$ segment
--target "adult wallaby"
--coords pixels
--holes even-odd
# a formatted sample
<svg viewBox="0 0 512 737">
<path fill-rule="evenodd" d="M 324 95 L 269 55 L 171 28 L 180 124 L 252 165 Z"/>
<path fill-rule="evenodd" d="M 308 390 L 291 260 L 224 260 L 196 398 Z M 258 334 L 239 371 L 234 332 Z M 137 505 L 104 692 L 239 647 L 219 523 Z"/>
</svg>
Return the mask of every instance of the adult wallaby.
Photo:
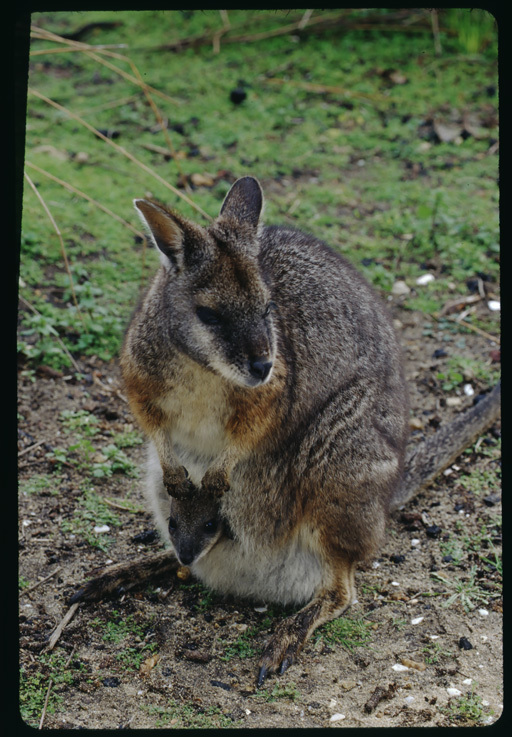
<svg viewBox="0 0 512 737">
<path fill-rule="evenodd" d="M 258 684 L 273 670 L 286 671 L 316 626 L 342 614 L 355 597 L 354 574 L 356 563 L 379 552 L 390 507 L 402 503 L 439 471 L 495 418 L 499 410 L 499 389 L 472 409 L 471 437 L 447 433 L 444 457 L 436 461 L 439 443 L 413 448 L 410 478 L 403 475 L 408 429 L 408 403 L 400 350 L 388 313 L 368 283 L 347 261 L 313 237 L 290 228 L 260 226 L 263 197 L 259 182 L 250 176 L 235 181 L 215 222 L 203 228 L 153 202 L 138 199 L 134 203 L 162 257 L 160 268 L 128 328 L 121 358 L 122 372 L 131 409 L 150 440 L 147 490 L 158 528 L 198 579 L 217 591 L 270 602 L 305 605 L 298 613 L 283 620 L 266 646 L 259 664 Z M 79 591 L 72 600 L 97 598 L 138 580 L 132 563 L 117 565 Z M 141 576 L 176 568 L 176 558 L 166 551 L 142 562 Z M 170 496 L 175 507 L 169 531 Z M 213 519 L 215 531 L 203 529 Z"/>
</svg>

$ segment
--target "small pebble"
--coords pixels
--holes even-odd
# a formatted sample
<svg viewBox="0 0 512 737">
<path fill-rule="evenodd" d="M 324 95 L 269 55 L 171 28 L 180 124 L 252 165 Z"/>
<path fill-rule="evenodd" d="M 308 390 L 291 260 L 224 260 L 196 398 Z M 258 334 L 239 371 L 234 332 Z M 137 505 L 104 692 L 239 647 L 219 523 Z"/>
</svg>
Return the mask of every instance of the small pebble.
<svg viewBox="0 0 512 737">
<path fill-rule="evenodd" d="M 414 702 L 415 698 L 412 696 L 408 696 L 403 700 L 408 704 Z"/>
<path fill-rule="evenodd" d="M 462 399 L 459 397 L 449 397 L 447 398 L 446 399 L 446 405 L 450 407 L 453 407 L 458 406 L 462 403 Z"/>
<path fill-rule="evenodd" d="M 478 610 L 478 613 L 483 617 L 487 617 L 489 614 L 488 610 L 482 608 Z"/>
<path fill-rule="evenodd" d="M 398 587 L 400 586 L 400 583 L 395 581 L 392 581 L 391 584 L 391 586 Z"/>
<path fill-rule="evenodd" d="M 345 719 L 345 715 L 340 713 L 334 713 L 330 718 L 330 722 L 333 722 Z"/>
<path fill-rule="evenodd" d="M 428 273 L 421 276 L 416 279 L 416 284 L 419 285 L 425 285 L 435 280 L 435 278 L 432 274 Z"/>
<path fill-rule="evenodd" d="M 410 669 L 406 666 L 401 664 L 396 664 L 392 666 L 392 668 L 393 670 L 398 672 L 407 671 Z"/>
<path fill-rule="evenodd" d="M 109 532 L 110 531 L 110 527 L 107 525 L 104 525 L 100 526 L 95 526 L 94 528 L 94 532 L 98 534 L 103 533 Z"/>
<path fill-rule="evenodd" d="M 422 616 L 418 617 L 417 617 L 411 620 L 411 624 L 415 625 L 418 624 L 424 620 L 424 617 Z"/>
<path fill-rule="evenodd" d="M 500 311 L 500 301 L 495 300 L 491 300 L 486 304 L 488 304 L 488 308 L 492 311 Z"/>
<path fill-rule="evenodd" d="M 331 699 L 329 703 L 329 708 L 334 708 L 336 706 L 337 702 L 335 699 Z"/>
<path fill-rule="evenodd" d="M 461 637 L 458 644 L 460 649 L 467 650 L 473 649 L 473 646 L 467 638 L 463 637 Z"/>
<path fill-rule="evenodd" d="M 470 678 L 468 678 L 463 681 L 464 686 L 465 685 L 471 685 L 472 681 L 472 679 Z"/>
<path fill-rule="evenodd" d="M 393 285 L 390 293 L 394 296 L 403 296 L 410 293 L 410 289 L 404 281 L 398 280 Z"/>
<path fill-rule="evenodd" d="M 411 546 L 416 546 L 420 544 L 420 540 L 418 539 L 412 539 L 411 542 Z"/>
<path fill-rule="evenodd" d="M 461 696 L 462 694 L 462 692 L 456 688 L 451 687 L 446 689 L 449 696 L 453 697 L 456 696 Z"/>
</svg>

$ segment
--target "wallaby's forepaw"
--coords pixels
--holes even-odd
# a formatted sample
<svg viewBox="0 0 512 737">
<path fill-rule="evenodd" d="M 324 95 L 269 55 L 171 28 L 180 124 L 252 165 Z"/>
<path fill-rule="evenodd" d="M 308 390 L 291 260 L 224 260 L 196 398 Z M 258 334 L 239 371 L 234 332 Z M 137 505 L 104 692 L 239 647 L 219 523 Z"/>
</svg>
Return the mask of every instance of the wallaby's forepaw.
<svg viewBox="0 0 512 737">
<path fill-rule="evenodd" d="M 189 479 L 187 470 L 183 466 L 177 468 L 169 469 L 167 468 L 163 470 L 163 480 L 164 486 L 169 496 L 181 500 L 188 498 L 196 488 Z"/>
<path fill-rule="evenodd" d="M 308 631 L 301 627 L 295 615 L 282 621 L 266 646 L 259 662 L 259 669 L 257 679 L 257 686 L 260 688 L 269 673 L 277 672 L 281 675 L 295 662 L 307 639 L 308 635 Z"/>
<path fill-rule="evenodd" d="M 203 477 L 201 484 L 201 488 L 204 493 L 216 498 L 220 498 L 223 494 L 229 490 L 229 479 L 224 471 L 216 469 L 208 469 Z"/>
</svg>

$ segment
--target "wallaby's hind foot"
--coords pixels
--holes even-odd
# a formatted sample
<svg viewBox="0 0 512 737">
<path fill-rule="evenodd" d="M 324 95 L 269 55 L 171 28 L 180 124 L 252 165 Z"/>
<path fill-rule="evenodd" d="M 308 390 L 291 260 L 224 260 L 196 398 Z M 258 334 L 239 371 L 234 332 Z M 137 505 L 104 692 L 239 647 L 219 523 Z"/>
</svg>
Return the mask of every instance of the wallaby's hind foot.
<svg viewBox="0 0 512 737">
<path fill-rule="evenodd" d="M 170 575 L 181 566 L 172 551 L 165 550 L 154 555 L 141 558 L 124 563 L 117 564 L 106 568 L 104 572 L 88 581 L 84 586 L 71 597 L 70 604 L 82 601 L 97 601 L 128 590 L 137 585 L 150 581 L 159 576 Z"/>
<path fill-rule="evenodd" d="M 355 598 L 355 584 L 354 580 L 355 564 L 343 559 L 338 559 L 337 568 L 334 572 L 336 578 L 332 586 L 319 592 L 317 596 L 297 613 L 285 619 L 279 624 L 267 645 L 260 660 L 256 686 L 261 686 L 269 673 L 276 672 L 283 674 L 296 660 L 304 645 L 315 629 L 324 623 L 336 618 L 345 612 Z"/>
</svg>

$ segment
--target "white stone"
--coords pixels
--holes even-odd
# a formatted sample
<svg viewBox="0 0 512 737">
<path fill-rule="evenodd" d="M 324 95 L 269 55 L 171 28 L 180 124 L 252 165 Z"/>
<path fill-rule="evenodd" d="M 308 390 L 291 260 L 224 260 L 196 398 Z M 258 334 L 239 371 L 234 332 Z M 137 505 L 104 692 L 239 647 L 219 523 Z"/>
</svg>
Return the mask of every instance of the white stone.
<svg viewBox="0 0 512 737">
<path fill-rule="evenodd" d="M 345 719 L 345 715 L 340 713 L 336 713 L 331 716 L 329 721 L 332 722 L 333 722 Z"/>
<path fill-rule="evenodd" d="M 410 293 L 410 287 L 404 282 L 406 281 L 398 280 L 392 285 L 391 294 L 395 296 L 402 296 Z"/>
<path fill-rule="evenodd" d="M 482 609 L 478 609 L 478 613 L 483 617 L 487 617 L 489 614 L 488 610 L 481 608 Z"/>
<path fill-rule="evenodd" d="M 411 620 L 411 624 L 415 625 L 418 624 L 424 620 L 424 617 L 422 616 L 418 617 L 417 617 Z"/>
<path fill-rule="evenodd" d="M 419 545 L 420 541 L 419 539 L 411 539 L 411 546 L 415 546 Z"/>
<path fill-rule="evenodd" d="M 495 300 L 491 300 L 486 304 L 488 304 L 488 308 L 492 311 L 500 311 L 500 301 Z"/>
<path fill-rule="evenodd" d="M 456 688 L 452 687 L 446 689 L 449 696 L 453 697 L 462 695 L 462 692 Z"/>
<path fill-rule="evenodd" d="M 392 666 L 392 668 L 394 671 L 401 672 L 407 671 L 410 669 L 406 666 L 401 664 L 396 664 Z"/>
<path fill-rule="evenodd" d="M 106 533 L 110 531 L 110 527 L 107 525 L 103 525 L 99 526 L 95 526 L 94 528 L 94 532 L 98 534 L 101 534 Z"/>
<path fill-rule="evenodd" d="M 430 282 L 435 280 L 435 278 L 432 274 L 428 273 L 421 276 L 416 279 L 416 284 L 422 286 L 420 285 L 425 285 L 429 283 Z"/>
</svg>

